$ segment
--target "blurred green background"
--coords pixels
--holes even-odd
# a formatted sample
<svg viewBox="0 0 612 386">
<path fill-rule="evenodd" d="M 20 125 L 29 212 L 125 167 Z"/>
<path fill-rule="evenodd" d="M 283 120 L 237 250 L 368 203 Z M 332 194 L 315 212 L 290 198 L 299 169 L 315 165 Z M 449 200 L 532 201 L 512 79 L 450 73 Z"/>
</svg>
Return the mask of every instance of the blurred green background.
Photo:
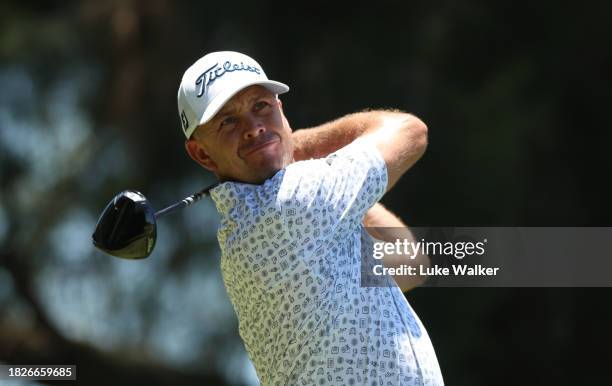
<svg viewBox="0 0 612 386">
<path fill-rule="evenodd" d="M 294 129 L 309 127 L 364 108 L 401 108 L 419 116 L 429 125 L 430 143 L 426 155 L 382 201 L 413 226 L 608 226 L 610 222 L 610 122 L 612 50 L 612 2 L 445 1 L 425 2 L 387 1 L 340 3 L 313 1 L 300 5 L 282 1 L 174 2 L 167 0 L 129 1 L 1 1 L 0 7 L 0 362 L 19 364 L 77 364 L 78 385 L 252 385 L 258 383 L 237 333 L 237 323 L 220 277 L 216 231 L 218 216 L 210 200 L 160 221 L 158 245 L 150 259 L 133 262 L 114 259 L 95 251 L 89 240 L 99 213 L 116 192 L 130 188 L 142 191 L 158 209 L 200 189 L 214 180 L 186 156 L 176 108 L 176 91 L 184 70 L 203 54 L 215 50 L 238 50 L 261 62 L 269 77 L 289 84 L 292 90 L 282 98 L 286 114 Z M 421 288 L 406 295 L 429 330 L 447 385 L 596 385 L 609 383 L 610 290 L 593 288 L 485 289 Z"/>
</svg>

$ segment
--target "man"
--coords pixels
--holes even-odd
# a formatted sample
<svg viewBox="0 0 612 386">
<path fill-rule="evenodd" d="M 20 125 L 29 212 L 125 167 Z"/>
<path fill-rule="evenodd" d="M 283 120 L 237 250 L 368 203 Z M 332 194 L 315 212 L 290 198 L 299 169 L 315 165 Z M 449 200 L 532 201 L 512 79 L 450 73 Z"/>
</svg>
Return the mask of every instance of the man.
<svg viewBox="0 0 612 386">
<path fill-rule="evenodd" d="M 414 116 L 400 112 L 376 111 L 352 114 L 315 128 L 292 132 L 277 95 L 290 90 L 285 84 L 269 80 L 258 63 L 246 55 L 227 51 L 208 54 L 196 62 L 185 72 L 178 93 L 178 106 L 188 154 L 201 166 L 214 173 L 221 183 L 210 192 L 222 219 L 218 237 L 222 253 L 221 266 L 225 286 L 239 319 L 239 331 L 262 385 L 443 385 L 442 378 L 433 347 L 421 322 L 414 313 L 397 285 L 380 288 L 361 287 L 360 256 L 371 249 L 372 238 L 364 230 L 363 222 L 371 226 L 403 226 L 402 222 L 376 203 L 423 154 L 427 141 L 427 127 Z M 418 284 L 411 279 L 399 283 L 405 289 Z M 379 230 L 378 238 L 396 237 Z"/>
</svg>

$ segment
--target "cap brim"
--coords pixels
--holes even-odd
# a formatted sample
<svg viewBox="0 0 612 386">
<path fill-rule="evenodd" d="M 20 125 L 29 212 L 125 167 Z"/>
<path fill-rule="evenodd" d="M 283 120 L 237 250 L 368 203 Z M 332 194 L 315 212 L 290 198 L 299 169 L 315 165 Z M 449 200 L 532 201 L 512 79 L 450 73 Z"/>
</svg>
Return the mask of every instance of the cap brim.
<svg viewBox="0 0 612 386">
<path fill-rule="evenodd" d="M 282 94 L 289 91 L 289 87 L 283 83 L 271 80 L 265 80 L 261 81 L 254 81 L 245 83 L 234 89 L 226 90 L 214 98 L 209 104 L 200 120 L 198 125 L 201 125 L 210 121 L 227 102 L 240 91 L 248 87 L 255 85 L 260 85 L 265 87 L 273 93 L 276 94 Z"/>
</svg>

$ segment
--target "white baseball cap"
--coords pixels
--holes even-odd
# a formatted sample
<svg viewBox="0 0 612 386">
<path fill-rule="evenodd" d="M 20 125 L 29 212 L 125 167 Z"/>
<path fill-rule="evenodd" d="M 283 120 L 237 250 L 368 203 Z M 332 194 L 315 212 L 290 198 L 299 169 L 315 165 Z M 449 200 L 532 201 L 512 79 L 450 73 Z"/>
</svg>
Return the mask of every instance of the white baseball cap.
<svg viewBox="0 0 612 386">
<path fill-rule="evenodd" d="M 254 85 L 260 85 L 265 87 L 275 94 L 281 94 L 289 91 L 289 87 L 285 84 L 268 79 L 262 68 L 255 60 L 248 56 L 237 52 L 227 51 L 221 51 L 208 54 L 198 60 L 185 71 L 178 92 L 178 107 L 182 128 L 186 137 L 189 139 L 198 126 L 207 122 L 214 117 L 227 101 L 244 88 Z"/>
</svg>

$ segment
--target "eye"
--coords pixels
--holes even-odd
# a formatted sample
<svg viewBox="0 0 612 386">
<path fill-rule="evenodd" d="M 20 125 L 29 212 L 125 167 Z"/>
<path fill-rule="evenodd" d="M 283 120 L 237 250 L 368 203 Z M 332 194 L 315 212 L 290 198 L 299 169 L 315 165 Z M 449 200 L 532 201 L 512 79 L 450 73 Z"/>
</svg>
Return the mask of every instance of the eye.
<svg viewBox="0 0 612 386">
<path fill-rule="evenodd" d="M 236 123 L 237 119 L 235 116 L 228 116 L 220 122 L 219 126 L 220 128 L 224 128 L 232 125 Z"/>
<path fill-rule="evenodd" d="M 267 107 L 271 106 L 270 105 L 267 101 L 259 101 L 255 103 L 254 108 L 255 111 L 260 111 Z"/>
</svg>

